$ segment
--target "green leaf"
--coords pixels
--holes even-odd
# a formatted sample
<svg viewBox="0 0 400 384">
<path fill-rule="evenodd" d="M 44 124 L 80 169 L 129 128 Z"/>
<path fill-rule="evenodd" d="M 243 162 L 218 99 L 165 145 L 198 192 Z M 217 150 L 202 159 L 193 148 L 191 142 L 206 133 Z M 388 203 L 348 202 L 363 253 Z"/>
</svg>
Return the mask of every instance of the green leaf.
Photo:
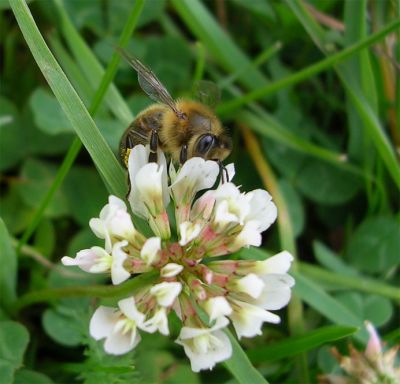
<svg viewBox="0 0 400 384">
<path fill-rule="evenodd" d="M 10 3 L 20 28 L 31 51 L 38 65 L 49 84 L 66 115 L 94 161 L 99 171 L 102 175 L 112 193 L 118 196 L 123 196 L 125 192 L 125 179 L 123 171 L 117 160 L 96 126 L 92 118 L 48 48 L 36 25 L 27 5 L 21 0 L 17 0 Z"/>
<path fill-rule="evenodd" d="M 35 233 L 34 240 L 34 245 L 35 249 L 47 257 L 51 256 L 56 244 L 56 232 L 53 224 L 51 220 L 44 218 L 39 224 Z"/>
<path fill-rule="evenodd" d="M 0 304 L 5 307 L 8 307 L 12 302 L 16 300 L 17 294 L 16 295 L 17 281 L 17 256 L 6 227 L 3 220 L 0 217 L 0 288 Z"/>
<path fill-rule="evenodd" d="M 232 346 L 232 357 L 228 360 L 223 363 L 226 367 L 240 384 L 246 384 L 250 383 L 255 384 L 267 383 L 266 379 L 265 379 L 257 369 L 252 366 L 248 357 L 239 344 L 235 337 L 226 329 L 225 332 L 229 338 L 231 342 Z"/>
<path fill-rule="evenodd" d="M 53 381 L 47 376 L 39 372 L 38 372 L 23 368 L 16 371 L 13 384 L 53 384 Z"/>
<path fill-rule="evenodd" d="M 45 133 L 52 135 L 56 135 L 60 133 L 69 133 L 74 132 L 70 122 L 67 118 L 56 98 L 50 93 L 43 88 L 37 88 L 32 94 L 30 100 L 30 105 L 33 113 L 36 126 Z"/>
<path fill-rule="evenodd" d="M 76 167 L 72 168 L 65 180 L 64 185 L 61 189 L 65 194 L 71 214 L 81 226 L 87 226 L 90 219 L 94 217 L 98 217 L 101 209 L 107 202 L 107 198 L 108 194 L 101 179 L 95 170 L 88 167 Z"/>
<path fill-rule="evenodd" d="M 42 161 L 31 159 L 23 164 L 21 171 L 22 184 L 18 185 L 18 191 L 24 202 L 24 203 L 33 208 L 37 208 L 51 185 L 56 173 L 56 167 L 52 164 L 46 163 Z M 55 194 L 53 199 L 46 208 L 46 215 L 52 217 L 58 217 L 69 213 L 67 198 L 62 190 L 58 190 Z"/>
<path fill-rule="evenodd" d="M 0 207 L 0 216 L 4 221 L 10 233 L 14 235 L 23 231 L 27 226 L 32 218 L 34 213 L 34 209 L 26 205 L 23 201 L 17 190 L 17 186 L 9 186 L 9 189 L 6 194 L 2 196 Z"/>
<path fill-rule="evenodd" d="M 29 341 L 29 334 L 25 327 L 16 322 L 8 321 L 0 321 L 0 376 L 2 380 L 2 384 L 12 384 L 15 371 L 23 364 L 23 357 Z"/>
<path fill-rule="evenodd" d="M 247 355 L 253 363 L 269 362 L 293 356 L 316 348 L 324 344 L 347 337 L 353 334 L 357 331 L 357 328 L 340 326 L 327 326 L 309 332 L 300 336 L 292 336 L 282 341 L 247 351 Z"/>
<path fill-rule="evenodd" d="M 5 98 L 0 96 L 0 172 L 18 163 L 24 156 L 24 148 L 22 144 L 23 136 L 19 123 L 18 112 L 15 106 L 10 101 Z"/>
<path fill-rule="evenodd" d="M 302 168 L 299 173 L 299 177 L 296 179 L 296 183 L 301 192 L 310 199 L 318 203 L 326 205 L 335 205 L 342 204 L 353 198 L 360 188 L 361 184 L 360 180 L 348 172 L 339 169 L 327 163 L 317 162 L 314 160 L 304 161 Z"/>
<path fill-rule="evenodd" d="M 84 316 L 80 321 L 78 317 L 78 312 L 72 310 L 64 307 L 59 306 L 55 309 L 48 309 L 43 313 L 42 322 L 43 328 L 50 337 L 58 343 L 69 347 L 81 345 L 85 339 L 85 335 L 82 331 L 82 321 L 87 318 Z"/>
<path fill-rule="evenodd" d="M 372 273 L 381 273 L 386 271 L 392 267 L 399 264 L 400 236 L 400 226 L 398 221 L 394 217 L 384 216 L 379 217 L 372 217 L 366 220 L 359 226 L 351 237 L 346 252 L 347 258 L 353 265 L 357 266 L 360 270 Z"/>
<path fill-rule="evenodd" d="M 378 327 L 386 324 L 391 318 L 393 314 L 393 307 L 389 299 L 375 295 L 367 295 L 354 292 L 346 292 L 335 295 L 337 296 L 335 297 L 349 309 L 356 313 L 360 320 L 368 320 Z"/>
</svg>

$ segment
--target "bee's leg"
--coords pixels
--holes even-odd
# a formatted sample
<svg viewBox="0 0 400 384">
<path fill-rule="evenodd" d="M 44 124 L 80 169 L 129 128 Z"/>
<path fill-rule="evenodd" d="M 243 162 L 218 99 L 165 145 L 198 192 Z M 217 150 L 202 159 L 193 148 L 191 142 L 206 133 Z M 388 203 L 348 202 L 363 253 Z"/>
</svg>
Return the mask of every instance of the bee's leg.
<svg viewBox="0 0 400 384">
<path fill-rule="evenodd" d="M 150 141 L 150 147 L 149 162 L 157 162 L 158 158 L 157 149 L 158 151 L 158 134 L 157 130 L 152 130 Z"/>
<path fill-rule="evenodd" d="M 127 192 L 125 196 L 126 199 L 128 200 L 131 190 L 131 184 L 129 174 L 127 174 L 127 182 L 128 188 Z"/>
<path fill-rule="evenodd" d="M 230 181 L 229 178 L 228 170 L 227 169 L 220 160 L 218 160 L 218 164 L 220 169 L 219 174 L 221 181 L 222 185 L 223 184 Z"/>
<path fill-rule="evenodd" d="M 180 164 L 182 164 L 182 165 L 186 162 L 188 154 L 188 149 L 187 144 L 184 144 L 181 149 L 180 154 L 179 161 L 180 159 Z"/>
</svg>

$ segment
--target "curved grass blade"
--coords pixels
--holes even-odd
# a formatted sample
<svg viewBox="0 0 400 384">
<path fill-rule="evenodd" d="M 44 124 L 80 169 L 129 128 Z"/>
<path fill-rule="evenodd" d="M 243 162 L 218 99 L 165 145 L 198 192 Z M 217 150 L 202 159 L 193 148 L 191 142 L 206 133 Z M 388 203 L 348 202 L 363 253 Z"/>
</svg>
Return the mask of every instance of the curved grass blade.
<svg viewBox="0 0 400 384">
<path fill-rule="evenodd" d="M 355 333 L 359 329 L 354 327 L 338 326 L 326 326 L 312 331 L 300 336 L 294 336 L 279 342 L 248 351 L 247 354 L 252 363 L 258 363 L 275 361 L 309 351 L 327 343 L 347 337 Z"/>
<path fill-rule="evenodd" d="M 65 113 L 85 147 L 88 151 L 111 193 L 121 197 L 125 195 L 125 175 L 120 165 L 81 100 L 47 46 L 34 20 L 26 3 L 22 0 L 10 1 L 11 6 L 20 28 L 29 47 L 38 65 L 50 86 Z"/>
</svg>

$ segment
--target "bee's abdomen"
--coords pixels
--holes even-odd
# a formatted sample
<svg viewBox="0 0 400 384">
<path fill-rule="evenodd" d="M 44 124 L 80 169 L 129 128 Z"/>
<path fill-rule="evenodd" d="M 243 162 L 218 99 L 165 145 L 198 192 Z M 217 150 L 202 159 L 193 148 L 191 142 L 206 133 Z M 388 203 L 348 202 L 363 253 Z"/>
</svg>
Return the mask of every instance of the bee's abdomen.
<svg viewBox="0 0 400 384">
<path fill-rule="evenodd" d="M 126 165 L 127 163 L 127 155 L 129 154 L 129 150 L 135 146 L 140 144 L 144 145 L 148 144 L 153 130 L 158 131 L 162 129 L 163 118 L 165 111 L 165 106 L 155 104 L 140 113 L 133 121 L 126 130 L 123 135 L 120 142 L 120 157 L 122 162 Z"/>
</svg>

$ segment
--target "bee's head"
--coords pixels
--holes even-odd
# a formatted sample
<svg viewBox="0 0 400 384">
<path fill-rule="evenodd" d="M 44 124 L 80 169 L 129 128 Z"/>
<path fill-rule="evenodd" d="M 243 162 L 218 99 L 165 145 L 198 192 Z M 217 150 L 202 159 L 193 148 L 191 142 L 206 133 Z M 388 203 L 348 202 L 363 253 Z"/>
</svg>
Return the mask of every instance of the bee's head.
<svg viewBox="0 0 400 384">
<path fill-rule="evenodd" d="M 194 148 L 192 156 L 196 156 L 211 160 L 218 160 L 222 161 L 230 154 L 232 147 L 232 143 L 230 137 L 224 134 L 218 136 L 213 134 L 207 134 L 199 135 L 194 145 Z"/>
</svg>

